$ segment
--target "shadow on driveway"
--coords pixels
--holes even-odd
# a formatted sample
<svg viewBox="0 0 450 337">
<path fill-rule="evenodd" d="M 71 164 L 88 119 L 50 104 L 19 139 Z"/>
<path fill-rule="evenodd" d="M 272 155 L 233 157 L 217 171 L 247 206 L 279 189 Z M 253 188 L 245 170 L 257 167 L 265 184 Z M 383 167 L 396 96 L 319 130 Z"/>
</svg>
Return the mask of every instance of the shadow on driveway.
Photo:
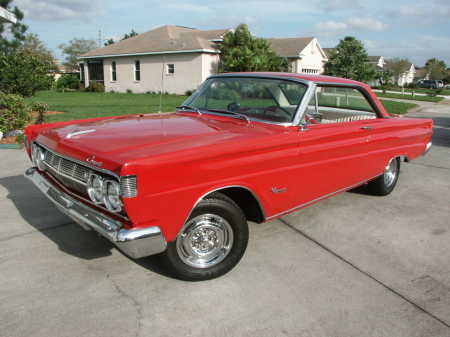
<svg viewBox="0 0 450 337">
<path fill-rule="evenodd" d="M 88 260 L 101 258 L 112 255 L 111 250 L 116 249 L 131 262 L 135 263 L 144 268 L 164 276 L 172 277 L 159 260 L 158 256 L 151 256 L 139 259 L 132 259 L 118 249 L 112 242 L 93 231 L 86 231 L 71 219 L 57 209 L 55 205 L 43 195 L 41 191 L 21 175 L 0 178 L 0 183 L 8 192 L 7 199 L 11 200 L 23 219 L 32 227 L 56 244 L 61 251 L 81 259 Z"/>
</svg>

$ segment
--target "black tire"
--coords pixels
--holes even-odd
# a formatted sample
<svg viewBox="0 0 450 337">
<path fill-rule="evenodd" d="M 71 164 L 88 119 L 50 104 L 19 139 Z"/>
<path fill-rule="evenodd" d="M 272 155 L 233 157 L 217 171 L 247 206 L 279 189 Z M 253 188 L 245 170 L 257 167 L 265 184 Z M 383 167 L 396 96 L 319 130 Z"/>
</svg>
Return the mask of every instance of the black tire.
<svg viewBox="0 0 450 337">
<path fill-rule="evenodd" d="M 368 184 L 369 191 L 373 194 L 379 196 L 385 196 L 391 193 L 394 189 L 397 182 L 400 171 L 400 157 L 396 157 L 391 160 L 382 175 L 374 180 L 370 181 Z"/>
<path fill-rule="evenodd" d="M 231 199 L 220 193 L 212 193 L 200 201 L 193 210 L 178 237 L 172 242 L 168 243 L 166 251 L 162 253 L 163 260 L 167 266 L 174 274 L 182 279 L 190 281 L 201 281 L 215 278 L 223 275 L 232 269 L 242 258 L 247 246 L 249 234 L 247 221 L 242 211 Z"/>
</svg>

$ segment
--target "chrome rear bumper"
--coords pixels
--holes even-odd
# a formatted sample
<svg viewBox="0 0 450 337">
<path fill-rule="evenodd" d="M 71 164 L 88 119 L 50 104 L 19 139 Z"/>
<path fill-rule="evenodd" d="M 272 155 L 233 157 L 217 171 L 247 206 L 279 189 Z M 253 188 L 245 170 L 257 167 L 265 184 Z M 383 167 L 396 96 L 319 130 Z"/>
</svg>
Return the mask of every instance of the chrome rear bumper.
<svg viewBox="0 0 450 337">
<path fill-rule="evenodd" d="M 87 230 L 94 230 L 111 241 L 126 254 L 134 258 L 138 258 L 156 254 L 163 252 L 166 248 L 166 241 L 159 227 L 156 226 L 133 230 L 128 230 L 124 228 L 122 223 L 76 200 L 58 189 L 50 182 L 46 179 L 34 167 L 29 169 L 25 172 L 24 176 L 35 184 L 58 208 L 61 211 Z"/>
<path fill-rule="evenodd" d="M 432 144 L 431 140 L 427 145 L 425 150 L 423 154 L 422 155 L 422 156 L 426 155 L 430 148 L 431 148 Z"/>
</svg>

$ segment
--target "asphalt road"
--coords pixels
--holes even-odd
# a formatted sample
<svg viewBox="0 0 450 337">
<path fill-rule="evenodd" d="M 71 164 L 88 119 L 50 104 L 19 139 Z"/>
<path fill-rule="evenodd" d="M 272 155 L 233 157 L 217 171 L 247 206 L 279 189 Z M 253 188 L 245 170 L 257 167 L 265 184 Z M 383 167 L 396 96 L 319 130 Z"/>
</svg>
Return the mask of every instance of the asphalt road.
<svg viewBox="0 0 450 337">
<path fill-rule="evenodd" d="M 411 163 L 403 164 L 396 190 L 387 197 L 370 197 L 364 187 L 344 193 L 279 219 L 260 225 L 250 223 L 250 242 L 246 253 L 236 268 L 223 277 L 205 282 L 193 283 L 175 280 L 164 268 L 156 257 L 133 260 L 125 256 L 108 241 L 92 232 L 87 232 L 57 210 L 22 174 L 31 165 L 24 150 L 0 150 L 0 336 L 7 336 L 214 336 L 409 336 L 450 336 L 450 110 L 450 103 L 427 104 L 409 115 L 420 117 L 433 117 L 435 122 L 434 145 L 428 154 Z"/>
</svg>

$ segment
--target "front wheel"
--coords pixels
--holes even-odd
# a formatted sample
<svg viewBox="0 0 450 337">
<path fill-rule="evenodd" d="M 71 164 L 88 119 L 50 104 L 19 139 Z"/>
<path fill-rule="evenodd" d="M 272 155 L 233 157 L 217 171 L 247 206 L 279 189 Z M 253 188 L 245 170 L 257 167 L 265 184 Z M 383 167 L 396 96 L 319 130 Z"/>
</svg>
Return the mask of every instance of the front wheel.
<svg viewBox="0 0 450 337">
<path fill-rule="evenodd" d="M 231 199 L 220 193 L 213 193 L 200 201 L 193 210 L 188 220 L 183 227 L 182 231 L 174 241 L 169 243 L 166 250 L 162 255 L 164 262 L 173 273 L 184 280 L 195 281 L 212 279 L 223 275 L 232 269 L 241 259 L 246 249 L 249 235 L 247 221 L 242 211 Z"/>
<path fill-rule="evenodd" d="M 368 186 L 371 193 L 378 196 L 385 196 L 391 193 L 395 187 L 397 182 L 400 170 L 400 157 L 396 157 L 391 160 L 382 175 L 374 180 L 369 182 Z"/>
</svg>

